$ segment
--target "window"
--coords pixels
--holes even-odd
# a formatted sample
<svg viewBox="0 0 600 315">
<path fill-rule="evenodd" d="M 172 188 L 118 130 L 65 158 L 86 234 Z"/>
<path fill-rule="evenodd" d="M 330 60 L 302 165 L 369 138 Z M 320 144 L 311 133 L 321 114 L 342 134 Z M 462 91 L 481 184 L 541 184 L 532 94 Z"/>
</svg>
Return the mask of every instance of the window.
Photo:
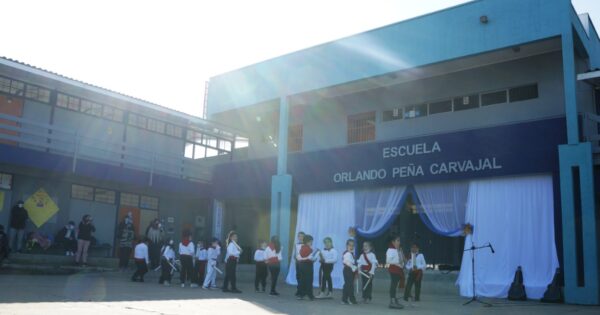
<svg viewBox="0 0 600 315">
<path fill-rule="evenodd" d="M 57 96 L 57 101 L 56 105 L 60 107 L 67 108 L 68 106 L 68 96 L 63 94 L 60 94 L 60 92 Z"/>
<path fill-rule="evenodd" d="M 135 114 L 130 113 L 129 116 L 129 123 L 130 125 L 145 129 L 147 128 L 147 118 L 143 116 Z"/>
<path fill-rule="evenodd" d="M 391 110 L 387 110 L 383 111 L 383 115 L 382 119 L 384 122 L 387 121 L 398 120 L 403 118 L 403 113 L 402 108 L 395 108 Z"/>
<path fill-rule="evenodd" d="M 96 188 L 95 191 L 95 201 L 105 203 L 114 204 L 116 199 L 116 192 L 111 190 Z"/>
<path fill-rule="evenodd" d="M 12 188 L 12 180 L 13 176 L 11 174 L 1 173 L 0 174 L 0 189 L 11 190 Z"/>
<path fill-rule="evenodd" d="M 433 102 L 429 104 L 429 115 L 446 112 L 451 112 L 452 110 L 452 101 L 450 100 L 445 100 L 443 101 Z"/>
<path fill-rule="evenodd" d="M 236 137 L 235 140 L 235 149 L 244 148 L 245 148 L 249 146 L 249 140 L 248 138 L 240 137 Z"/>
<path fill-rule="evenodd" d="M 510 102 L 515 102 L 527 100 L 532 99 L 534 99 L 538 97 L 538 88 L 537 84 L 531 84 L 533 85 L 529 85 L 517 87 L 509 89 L 509 96 Z"/>
<path fill-rule="evenodd" d="M 28 98 L 39 101 L 47 103 L 50 101 L 50 90 L 31 85 L 28 84 L 26 87 L 26 91 L 25 96 Z"/>
<path fill-rule="evenodd" d="M 24 96 L 25 88 L 25 83 L 18 81 L 12 80 L 11 84 L 10 93 L 19 96 Z"/>
<path fill-rule="evenodd" d="M 197 144 L 195 145 L 194 146 L 194 150 L 193 157 L 194 159 L 198 159 L 205 158 L 206 156 L 206 147 L 202 145 Z"/>
<path fill-rule="evenodd" d="M 139 207 L 139 195 L 127 193 L 121 193 L 120 196 L 120 205 L 127 206 L 135 207 Z"/>
<path fill-rule="evenodd" d="M 184 153 L 184 157 L 186 158 L 190 158 L 190 159 L 194 158 L 194 144 L 189 142 L 185 144 Z"/>
<path fill-rule="evenodd" d="M 156 210 L 158 210 L 159 204 L 159 200 L 157 197 L 143 196 L 142 194 L 140 204 L 141 209 L 142 208 Z"/>
<path fill-rule="evenodd" d="M 68 98 L 68 102 L 67 107 L 70 109 L 75 111 L 79 111 L 80 99 L 73 97 L 69 96 Z"/>
<path fill-rule="evenodd" d="M 427 104 L 423 104 L 419 105 L 414 105 L 408 106 L 404 108 L 404 118 L 407 119 L 420 117 L 427 116 L 428 114 Z"/>
<path fill-rule="evenodd" d="M 230 141 L 220 139 L 218 142 L 218 147 L 221 151 L 222 150 L 230 152 L 231 151 L 231 147 L 232 145 Z"/>
<path fill-rule="evenodd" d="M 94 188 L 92 187 L 77 185 L 73 184 L 72 187 L 71 196 L 73 199 L 77 199 L 93 201 L 94 199 Z"/>
<path fill-rule="evenodd" d="M 294 126 L 289 126 L 288 137 L 288 152 L 297 152 L 302 151 L 303 141 L 303 126 L 301 125 L 292 125 Z"/>
<path fill-rule="evenodd" d="M 505 90 L 501 91 L 493 92 L 481 94 L 481 102 L 482 106 L 486 106 L 491 105 L 505 103 L 507 102 L 507 92 L 508 91 Z"/>
<path fill-rule="evenodd" d="M 87 114 L 95 116 L 101 116 L 102 114 L 102 105 L 94 103 L 90 101 L 86 100 L 81 100 L 80 111 Z"/>
<path fill-rule="evenodd" d="M 463 96 L 454 98 L 454 111 L 466 110 L 469 109 L 478 108 L 479 106 L 479 97 L 478 93 L 473 95 Z"/>
<path fill-rule="evenodd" d="M 354 143 L 370 141 L 375 139 L 375 111 L 371 112 L 353 115 L 348 116 L 348 126 L 347 135 L 349 144 Z"/>
<path fill-rule="evenodd" d="M 122 122 L 123 120 L 123 111 L 119 109 L 114 108 L 110 106 L 103 106 L 103 112 L 102 116 L 107 119 L 112 120 L 118 122 Z"/>
<path fill-rule="evenodd" d="M 1 77 L 0 78 L 0 92 L 10 93 L 10 90 L 11 80 L 7 78 Z"/>
<path fill-rule="evenodd" d="M 165 133 L 165 124 L 164 122 L 153 119 L 148 119 L 147 123 L 148 123 L 147 129 L 158 133 Z"/>
<path fill-rule="evenodd" d="M 172 125 L 171 124 L 167 124 L 166 127 L 166 133 L 167 135 L 179 138 L 181 138 L 183 134 L 183 130 L 181 127 Z"/>
</svg>

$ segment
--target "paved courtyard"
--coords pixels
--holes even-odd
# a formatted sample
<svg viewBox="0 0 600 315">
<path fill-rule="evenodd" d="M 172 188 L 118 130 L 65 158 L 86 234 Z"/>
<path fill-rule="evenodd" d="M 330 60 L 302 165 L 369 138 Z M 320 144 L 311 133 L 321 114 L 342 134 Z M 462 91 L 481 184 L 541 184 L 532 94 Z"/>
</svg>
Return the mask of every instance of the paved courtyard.
<svg viewBox="0 0 600 315">
<path fill-rule="evenodd" d="M 199 289 L 183 288 L 178 286 L 166 287 L 157 285 L 157 274 L 153 273 L 148 275 L 145 283 L 134 283 L 129 281 L 129 273 L 113 272 L 98 272 L 67 275 L 0 274 L 0 314 L 103 314 L 213 314 L 217 315 L 234 314 L 329 314 L 421 314 L 542 314 L 546 315 L 561 314 L 600 314 L 600 307 L 591 307 L 564 305 L 549 305 L 532 301 L 524 302 L 511 302 L 504 300 L 492 300 L 493 307 L 487 308 L 477 304 L 464 306 L 465 299 L 453 294 L 430 295 L 425 286 L 422 301 L 408 306 L 403 310 L 391 310 L 387 308 L 387 297 L 383 283 L 376 288 L 373 304 L 352 306 L 340 305 L 339 290 L 334 300 L 308 301 L 298 301 L 293 297 L 294 287 L 281 285 L 282 297 L 271 297 L 262 293 L 255 293 L 251 282 L 246 279 L 238 285 L 244 294 L 226 294 L 219 291 L 208 291 Z"/>
</svg>

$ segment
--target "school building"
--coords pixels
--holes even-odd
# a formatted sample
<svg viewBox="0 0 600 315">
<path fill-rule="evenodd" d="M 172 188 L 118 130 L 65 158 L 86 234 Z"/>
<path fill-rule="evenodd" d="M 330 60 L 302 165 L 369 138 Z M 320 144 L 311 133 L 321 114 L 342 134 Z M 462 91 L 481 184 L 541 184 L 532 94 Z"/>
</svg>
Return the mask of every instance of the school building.
<svg viewBox="0 0 600 315">
<path fill-rule="evenodd" d="M 161 220 L 167 237 L 171 237 L 178 241 L 183 229 L 192 230 L 197 239 L 210 239 L 213 234 L 211 230 L 212 214 L 212 165 L 233 159 L 232 151 L 236 140 L 241 147 L 247 141 L 232 128 L 69 78 L 9 59 L 0 58 L 0 224 L 8 228 L 11 208 L 20 200 L 24 200 L 31 219 L 25 232 L 39 232 L 46 236 L 52 236 L 70 220 L 78 224 L 84 214 L 92 214 L 96 228 L 97 247 L 112 256 L 117 243 L 116 228 L 126 214 L 132 212 L 137 235 L 144 235 L 149 223 L 157 217 Z"/>
<path fill-rule="evenodd" d="M 516 268 L 522 265 L 529 298 L 540 298 L 559 267 L 563 270 L 566 299 L 569 303 L 600 304 L 600 280 L 597 203 L 598 191 L 600 78 L 600 42 L 596 30 L 587 14 L 578 15 L 568 0 L 479 0 L 298 51 L 213 77 L 208 88 L 208 119 L 237 128 L 249 139 L 249 146 L 236 155 L 242 159 L 215 166 L 212 181 L 212 197 L 225 214 L 225 226 L 238 228 L 241 240 L 250 246 L 258 239 L 278 234 L 286 245 L 283 253 L 288 256 L 297 230 L 313 234 L 317 248 L 324 236 L 332 236 L 339 251 L 348 237 L 374 241 L 379 252 L 387 249 L 386 236 L 400 234 L 406 251 L 411 242 L 418 242 L 430 263 L 460 265 L 460 293 L 471 296 L 471 253 L 461 253 L 473 245 L 492 245 L 496 253 L 487 249 L 476 252 L 477 295 L 505 297 Z M 466 225 L 473 225 L 473 233 L 463 236 Z M 293 263 L 287 281 L 295 283 Z"/>
</svg>

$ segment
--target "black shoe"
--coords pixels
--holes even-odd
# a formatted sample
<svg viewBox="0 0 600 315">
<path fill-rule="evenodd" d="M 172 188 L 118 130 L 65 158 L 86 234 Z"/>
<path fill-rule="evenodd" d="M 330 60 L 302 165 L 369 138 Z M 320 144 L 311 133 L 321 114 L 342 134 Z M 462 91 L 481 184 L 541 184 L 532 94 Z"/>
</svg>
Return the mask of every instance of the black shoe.
<svg viewBox="0 0 600 315">
<path fill-rule="evenodd" d="M 405 302 L 408 302 L 408 297 L 405 297 L 403 298 Z"/>
<path fill-rule="evenodd" d="M 414 300 L 415 302 L 419 302 L 420 300 L 420 298 L 415 298 Z"/>
<path fill-rule="evenodd" d="M 222 292 L 227 293 L 231 292 L 229 289 L 225 288 L 224 289 L 223 287 Z"/>
<path fill-rule="evenodd" d="M 138 282 L 138 279 L 134 278 L 131 278 L 131 281 L 134 282 Z"/>
<path fill-rule="evenodd" d="M 144 279 L 142 278 L 138 281 L 140 282 L 144 282 Z"/>
<path fill-rule="evenodd" d="M 271 296 L 279 296 L 279 292 L 278 294 L 276 291 L 272 291 L 268 294 Z"/>
<path fill-rule="evenodd" d="M 234 293 L 238 294 L 243 292 L 237 289 L 233 289 L 229 292 Z"/>
<path fill-rule="evenodd" d="M 310 301 L 314 301 L 315 297 L 314 296 L 310 296 L 308 297 Z"/>
</svg>

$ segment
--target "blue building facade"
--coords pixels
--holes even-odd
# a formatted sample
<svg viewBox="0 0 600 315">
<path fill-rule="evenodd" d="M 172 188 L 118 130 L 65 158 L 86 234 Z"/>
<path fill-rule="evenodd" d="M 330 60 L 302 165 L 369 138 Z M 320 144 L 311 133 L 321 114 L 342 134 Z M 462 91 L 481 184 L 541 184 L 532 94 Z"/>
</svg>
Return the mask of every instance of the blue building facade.
<svg viewBox="0 0 600 315">
<path fill-rule="evenodd" d="M 598 148 L 598 119 L 597 70 L 600 65 L 600 40 L 588 16 L 576 14 L 569 0 L 553 1 L 480 0 L 313 47 L 213 77 L 210 82 L 208 97 L 209 119 L 240 128 L 250 140 L 242 155 L 247 160 L 216 166 L 213 177 L 213 197 L 224 201 L 226 211 L 238 212 L 251 201 L 262 220 L 258 225 L 281 237 L 284 243 L 292 244 L 290 233 L 295 222 L 298 194 L 328 191 L 534 174 L 550 174 L 554 187 L 555 231 L 560 264 L 564 271 L 566 299 L 569 303 L 596 304 L 600 302 L 596 200 L 595 173 Z"/>
</svg>

